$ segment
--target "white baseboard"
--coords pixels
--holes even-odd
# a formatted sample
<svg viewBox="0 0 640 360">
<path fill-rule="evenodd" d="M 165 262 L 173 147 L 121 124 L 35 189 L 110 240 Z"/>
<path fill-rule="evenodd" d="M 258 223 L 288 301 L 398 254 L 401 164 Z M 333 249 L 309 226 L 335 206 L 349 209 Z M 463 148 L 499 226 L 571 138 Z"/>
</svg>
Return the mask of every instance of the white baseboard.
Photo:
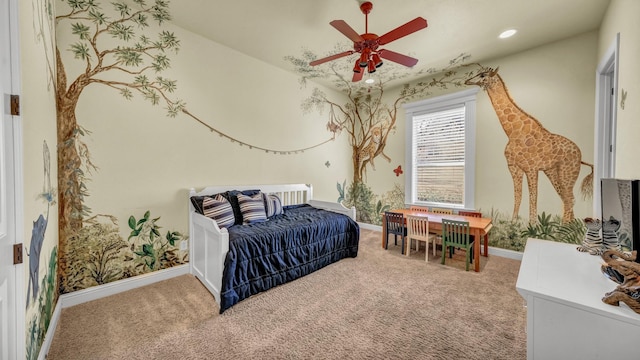
<svg viewBox="0 0 640 360">
<path fill-rule="evenodd" d="M 59 300 L 56 304 L 51 318 L 49 324 L 46 334 L 38 355 L 38 360 L 45 360 L 49 351 L 49 349 L 52 343 L 56 328 L 60 318 L 61 312 L 61 301 Z"/>
<path fill-rule="evenodd" d="M 61 314 L 62 309 L 119 293 L 182 275 L 189 274 L 189 264 L 184 264 L 126 279 L 116 281 L 67 294 L 60 295 L 59 299 L 56 305 L 44 340 L 38 355 L 38 360 L 45 360 L 52 342 Z"/>
<path fill-rule="evenodd" d="M 59 301 L 62 305 L 62 309 L 86 302 L 98 299 L 151 284 L 157 282 L 165 280 L 182 275 L 189 274 L 189 264 L 184 264 L 169 268 L 113 282 L 61 295 Z"/>
<path fill-rule="evenodd" d="M 493 255 L 511 259 L 522 261 L 522 257 L 524 253 L 516 251 L 507 249 L 492 247 L 488 248 L 490 256 L 491 255 Z"/>
<path fill-rule="evenodd" d="M 369 230 L 382 232 L 382 226 L 365 223 L 358 222 L 358 224 L 360 227 L 361 228 Z"/>
</svg>

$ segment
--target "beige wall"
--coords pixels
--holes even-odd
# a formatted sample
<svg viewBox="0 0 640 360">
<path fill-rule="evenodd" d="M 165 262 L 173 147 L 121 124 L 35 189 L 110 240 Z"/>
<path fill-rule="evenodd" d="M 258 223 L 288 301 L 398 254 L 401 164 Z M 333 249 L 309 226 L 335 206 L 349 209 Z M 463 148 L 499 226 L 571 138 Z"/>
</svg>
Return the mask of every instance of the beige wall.
<svg viewBox="0 0 640 360">
<path fill-rule="evenodd" d="M 324 145 L 297 154 L 281 155 L 241 146 L 212 132 L 188 116 L 181 114 L 174 118 L 167 117 L 163 106 L 153 106 L 139 97 L 127 102 L 116 90 L 100 85 L 88 86 L 80 99 L 77 114 L 79 124 L 93 133 L 85 139 L 98 170 L 91 175 L 87 204 L 95 214 L 111 214 L 118 218 L 123 238 L 128 238 L 127 218 L 133 214 L 137 219 L 150 209 L 152 217 L 160 216 L 163 231 L 176 230 L 187 234 L 187 192 L 190 187 L 200 188 L 210 185 L 293 183 L 308 183 L 314 185 L 314 198 L 335 201 L 337 197 L 336 184 L 349 176 L 351 166 L 346 138 L 341 137 Z M 172 61 L 171 68 L 161 75 L 178 81 L 175 97 L 184 100 L 189 111 L 214 128 L 248 144 L 276 150 L 297 150 L 318 144 L 332 138 L 326 127 L 328 113 L 303 114 L 300 104 L 313 88 L 301 89 L 296 76 L 182 29 L 168 24 L 163 29 L 173 32 L 181 42 L 180 52 L 168 54 Z M 68 28 L 59 27 L 57 37 L 65 65 L 74 79 L 83 64 L 73 59 L 73 54 L 66 50 L 76 39 Z M 152 38 L 158 30 L 152 26 L 147 33 Z M 332 96 L 340 95 L 325 89 Z"/>
<path fill-rule="evenodd" d="M 23 158 L 24 224 L 23 228 L 26 250 L 31 253 L 30 247 L 34 223 L 40 215 L 46 218 L 48 213 L 48 222 L 39 260 L 39 292 L 41 296 L 45 290 L 42 286 L 42 280 L 48 272 L 52 252 L 58 243 L 58 225 L 57 206 L 53 204 L 48 207 L 47 202 L 39 195 L 48 190 L 44 173 L 43 142 L 47 143 L 50 153 L 50 176 L 52 187 L 57 186 L 56 148 L 56 108 L 51 69 L 53 69 L 53 24 L 46 10 L 46 0 L 19 1 L 20 68 L 21 96 L 21 112 L 23 135 Z M 42 317 L 51 317 L 38 306 L 45 306 L 37 301 L 30 302 L 26 312 L 27 354 L 33 356 L 44 339 L 37 334 L 35 343 L 31 343 L 30 325 L 34 318 L 37 325 Z M 29 280 L 29 257 L 25 256 L 24 292 L 26 297 Z M 51 308 L 56 307 L 53 302 Z"/>
<path fill-rule="evenodd" d="M 636 179 L 640 178 L 640 166 L 637 161 L 638 145 L 638 139 L 640 135 L 640 23 L 637 18 L 640 13 L 640 1 L 632 0 L 612 0 L 602 23 L 599 36 L 598 53 L 598 59 L 602 58 L 609 47 L 614 41 L 616 34 L 620 33 L 618 88 L 617 121 L 616 171 L 615 176 L 619 178 Z M 624 109 L 621 107 L 622 93 L 623 89 L 627 94 Z"/>
<path fill-rule="evenodd" d="M 565 136 L 577 144 L 582 152 L 582 160 L 593 164 L 593 121 L 595 89 L 594 77 L 598 36 L 595 31 L 585 34 L 518 53 L 506 57 L 480 62 L 485 66 L 497 67 L 513 99 L 522 109 L 538 119 L 547 130 Z M 514 188 L 504 155 L 504 149 L 508 139 L 503 130 L 485 92 L 480 91 L 477 98 L 476 167 L 475 207 L 487 213 L 494 209 L 510 215 L 513 210 Z M 405 142 L 405 113 L 401 113 L 397 125 L 397 133 L 388 140 L 388 155 L 394 160 L 390 163 L 380 162 L 375 171 L 370 171 L 369 183 L 377 194 L 390 189 L 394 182 L 401 182 L 405 179 L 396 179 L 391 170 L 399 164 L 404 164 Z M 544 174 L 540 172 L 539 181 L 538 214 L 543 212 L 562 215 L 562 202 Z M 582 200 L 578 186 L 591 169 L 583 166 L 574 191 L 576 198 L 575 217 L 591 216 L 592 199 Z M 526 179 L 523 183 L 523 198 L 519 214 L 524 218 L 528 218 L 528 193 Z M 462 90 L 450 87 L 447 91 L 434 93 L 433 96 Z"/>
</svg>

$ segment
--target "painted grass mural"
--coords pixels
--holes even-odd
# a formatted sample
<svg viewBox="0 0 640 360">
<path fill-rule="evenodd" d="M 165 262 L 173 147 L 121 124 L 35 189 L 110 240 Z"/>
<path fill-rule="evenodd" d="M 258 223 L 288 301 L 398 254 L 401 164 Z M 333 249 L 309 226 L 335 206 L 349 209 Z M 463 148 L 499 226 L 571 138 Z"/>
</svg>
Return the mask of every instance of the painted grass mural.
<svg viewBox="0 0 640 360">
<path fill-rule="evenodd" d="M 30 360 L 37 359 L 52 317 L 53 316 L 54 306 L 57 301 L 58 295 L 56 283 L 57 251 L 57 246 L 51 252 L 46 263 L 46 274 L 40 284 L 40 289 L 36 301 L 32 303 L 35 308 L 35 314 L 27 321 L 27 337 L 26 358 Z"/>
<path fill-rule="evenodd" d="M 542 213 L 538 215 L 536 222 L 531 222 L 519 216 L 514 218 L 510 215 L 494 209 L 488 212 L 484 212 L 480 209 L 484 216 L 492 219 L 493 226 L 489 236 L 489 246 L 522 252 L 529 237 L 579 245 L 585 237 L 586 228 L 582 220 L 575 219 L 564 223 L 561 216 Z M 346 180 L 342 184 L 337 183 L 338 196 L 337 201 L 349 207 L 355 206 L 361 214 L 361 221 L 376 225 L 382 225 L 382 214 L 392 209 L 405 207 L 404 202 L 404 192 L 400 184 L 395 184 L 393 189 L 381 196 L 377 196 L 365 183 L 356 183 L 356 185 L 346 186 Z"/>
</svg>

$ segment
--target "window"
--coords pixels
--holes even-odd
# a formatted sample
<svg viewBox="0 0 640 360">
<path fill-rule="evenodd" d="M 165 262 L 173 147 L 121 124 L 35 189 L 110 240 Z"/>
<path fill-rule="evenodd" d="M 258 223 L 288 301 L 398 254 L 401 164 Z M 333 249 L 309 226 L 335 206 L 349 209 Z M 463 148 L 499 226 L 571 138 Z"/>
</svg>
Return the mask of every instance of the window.
<svg viewBox="0 0 640 360">
<path fill-rule="evenodd" d="M 405 188 L 406 203 L 457 208 L 474 208 L 475 106 L 477 88 L 442 96 L 405 105 L 406 119 L 406 151 L 405 168 L 407 172 Z"/>
</svg>

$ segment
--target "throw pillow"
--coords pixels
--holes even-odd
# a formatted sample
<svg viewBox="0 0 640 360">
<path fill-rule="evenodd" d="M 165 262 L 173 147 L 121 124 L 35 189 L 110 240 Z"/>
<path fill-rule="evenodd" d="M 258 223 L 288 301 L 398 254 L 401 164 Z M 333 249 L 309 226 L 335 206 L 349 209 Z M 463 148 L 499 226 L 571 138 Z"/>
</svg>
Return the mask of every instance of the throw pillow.
<svg viewBox="0 0 640 360">
<path fill-rule="evenodd" d="M 252 196 L 241 194 L 237 194 L 237 197 L 243 220 L 243 224 L 251 224 L 261 222 L 263 222 L 267 220 L 264 203 L 262 192 Z"/>
<path fill-rule="evenodd" d="M 277 215 L 282 214 L 283 212 L 282 204 L 280 199 L 277 195 L 273 194 L 264 194 L 264 198 L 266 214 L 267 218 Z"/>
<path fill-rule="evenodd" d="M 202 202 L 204 215 L 215 220 L 219 228 L 226 228 L 231 226 L 235 224 L 235 219 L 234 215 L 233 210 L 229 201 L 219 194 L 218 194 L 213 197 L 205 197 Z"/>
<path fill-rule="evenodd" d="M 200 214 L 204 214 L 203 213 L 202 203 L 205 197 L 206 196 L 191 196 L 190 198 L 191 202 L 194 207 L 195 211 Z"/>
<path fill-rule="evenodd" d="M 245 191 L 231 190 L 221 194 L 230 202 L 233 209 L 235 218 L 235 225 L 239 225 L 243 223 L 243 219 L 238 202 L 237 195 L 240 194 L 252 196 L 260 193 L 260 190 L 256 189 L 255 190 L 250 190 L 243 190 Z"/>
</svg>

